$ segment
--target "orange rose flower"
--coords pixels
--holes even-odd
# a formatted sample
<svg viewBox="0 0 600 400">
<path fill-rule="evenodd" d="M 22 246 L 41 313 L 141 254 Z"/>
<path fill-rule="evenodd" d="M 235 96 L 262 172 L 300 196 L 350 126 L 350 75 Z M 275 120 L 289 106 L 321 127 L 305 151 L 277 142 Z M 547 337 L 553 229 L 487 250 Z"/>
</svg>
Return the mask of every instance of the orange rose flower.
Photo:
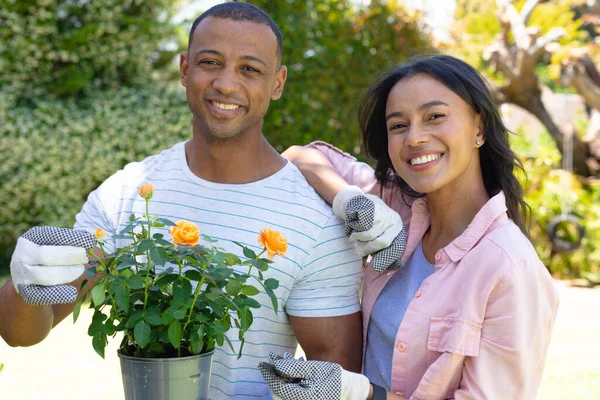
<svg viewBox="0 0 600 400">
<path fill-rule="evenodd" d="M 181 245 L 192 246 L 196 245 L 199 241 L 200 233 L 199 229 L 197 225 L 191 222 L 187 221 L 177 221 L 176 226 L 172 226 L 169 231 L 173 239 L 174 245 Z"/>
<path fill-rule="evenodd" d="M 260 232 L 258 239 L 258 241 L 261 245 L 267 249 L 269 259 L 273 259 L 275 255 L 284 256 L 287 250 L 287 241 L 283 235 L 279 232 L 268 228 L 263 228 Z"/>
<path fill-rule="evenodd" d="M 95 235 L 96 239 L 100 239 L 106 236 L 106 232 L 100 228 L 97 228 L 95 232 Z"/>
<path fill-rule="evenodd" d="M 152 184 L 150 183 L 146 183 L 139 188 L 139 192 L 140 196 L 146 199 L 151 199 L 154 193 L 154 188 Z"/>
</svg>

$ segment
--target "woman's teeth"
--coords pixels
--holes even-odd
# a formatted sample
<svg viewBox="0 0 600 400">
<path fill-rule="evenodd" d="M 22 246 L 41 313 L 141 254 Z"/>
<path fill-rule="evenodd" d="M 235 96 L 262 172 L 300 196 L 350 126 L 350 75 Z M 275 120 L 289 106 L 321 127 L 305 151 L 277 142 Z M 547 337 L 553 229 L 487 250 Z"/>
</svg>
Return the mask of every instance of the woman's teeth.
<svg viewBox="0 0 600 400">
<path fill-rule="evenodd" d="M 440 158 L 441 154 L 429 154 L 431 155 L 427 155 L 419 157 L 411 158 L 410 163 L 412 166 L 417 165 L 419 165 L 431 162 L 436 160 Z"/>
</svg>

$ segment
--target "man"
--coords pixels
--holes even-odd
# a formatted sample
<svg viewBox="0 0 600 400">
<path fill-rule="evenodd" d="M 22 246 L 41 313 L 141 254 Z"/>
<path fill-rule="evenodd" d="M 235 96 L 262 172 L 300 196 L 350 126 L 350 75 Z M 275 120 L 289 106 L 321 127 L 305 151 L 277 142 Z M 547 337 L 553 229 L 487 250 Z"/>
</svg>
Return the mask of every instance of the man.
<svg viewBox="0 0 600 400">
<path fill-rule="evenodd" d="M 308 358 L 336 362 L 350 370 L 360 371 L 362 339 L 358 292 L 362 263 L 345 238 L 343 223 L 333 215 L 331 208 L 316 194 L 293 164 L 281 157 L 262 135 L 263 118 L 271 101 L 281 98 L 287 75 L 287 68 L 281 64 L 282 50 L 281 33 L 273 21 L 261 10 L 249 4 L 232 2 L 218 5 L 205 12 L 194 22 L 190 34 L 188 50 L 180 55 L 181 84 L 186 88 L 187 99 L 193 118 L 193 138 L 140 162 L 132 163 L 111 177 L 92 193 L 78 215 L 75 227 L 92 232 L 100 228 L 113 235 L 125 225 L 130 214 L 143 212 L 144 202 L 137 194 L 138 187 L 147 182 L 153 183 L 155 190 L 150 212 L 174 220 L 183 219 L 195 222 L 203 233 L 219 240 L 219 245 L 233 252 L 239 251 L 233 240 L 258 249 L 257 236 L 262 227 L 278 229 L 288 239 L 288 250 L 284 257 L 277 257 L 267 273 L 281 283 L 276 293 L 282 307 L 276 316 L 266 295 L 247 334 L 243 357 L 239 359 L 226 347 L 217 349 L 214 358 L 210 399 L 249 398 L 270 398 L 270 391 L 257 368 L 259 361 L 268 360 L 269 351 L 293 351 L 299 341 Z M 73 311 L 73 303 L 33 306 L 25 303 L 11 282 L 0 289 L 0 335 L 12 346 L 29 346 L 43 340 L 53 327 Z M 14 253 L 11 267 L 14 276 L 19 276 L 23 264 Z M 228 334 L 234 343 L 238 333 L 234 331 Z M 83 277 L 71 284 L 79 289 Z"/>
</svg>

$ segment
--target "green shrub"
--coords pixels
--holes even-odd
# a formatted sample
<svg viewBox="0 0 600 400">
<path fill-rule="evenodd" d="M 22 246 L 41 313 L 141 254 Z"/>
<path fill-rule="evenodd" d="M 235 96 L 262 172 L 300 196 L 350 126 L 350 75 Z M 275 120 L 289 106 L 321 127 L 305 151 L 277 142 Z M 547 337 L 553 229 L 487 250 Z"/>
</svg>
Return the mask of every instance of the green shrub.
<svg viewBox="0 0 600 400">
<path fill-rule="evenodd" d="M 187 106 L 183 88 L 172 85 L 147 87 L 141 89 L 123 88 L 95 93 L 94 97 L 85 97 L 81 100 L 72 99 L 65 101 L 48 99 L 36 101 L 33 107 L 11 108 L 0 99 L 0 142 L 0 205 L 0 265 L 6 265 L 18 237 L 31 226 L 40 225 L 72 226 L 75 215 L 80 209 L 88 194 L 108 177 L 129 162 L 138 160 L 172 146 L 176 142 L 191 137 L 191 114 Z"/>
<path fill-rule="evenodd" d="M 62 1 L 44 0 L 1 0 L 0 12 L 0 87 L 16 96 L 19 100 L 45 97 L 49 94 L 65 97 L 78 93 L 86 87 L 105 87 L 148 82 L 155 60 L 159 60 L 161 45 L 174 40 L 175 28 L 168 23 L 175 0 L 143 0 Z"/>
<path fill-rule="evenodd" d="M 529 179 L 524 182 L 526 200 L 532 209 L 531 233 L 532 241 L 540 258 L 554 276 L 564 278 L 572 278 L 585 277 L 593 281 L 598 281 L 600 269 L 600 213 L 600 180 L 588 180 L 561 169 L 561 157 L 551 137 L 546 132 L 537 142 L 526 139 L 522 134 L 511 136 L 512 146 L 522 159 Z M 552 254 L 551 245 L 546 233 L 548 225 L 553 218 L 559 216 L 565 210 L 581 215 L 583 224 L 587 231 L 580 248 L 570 253 Z M 564 232 L 565 239 L 572 240 L 569 236 L 569 232 Z M 562 208 L 566 201 L 567 209 Z"/>
</svg>

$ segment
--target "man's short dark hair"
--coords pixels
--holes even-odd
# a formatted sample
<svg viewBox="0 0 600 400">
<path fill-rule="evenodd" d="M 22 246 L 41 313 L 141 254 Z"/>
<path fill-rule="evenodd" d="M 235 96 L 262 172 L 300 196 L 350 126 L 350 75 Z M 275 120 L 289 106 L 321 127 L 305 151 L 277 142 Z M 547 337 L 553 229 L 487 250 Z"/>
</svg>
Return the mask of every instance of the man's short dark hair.
<svg viewBox="0 0 600 400">
<path fill-rule="evenodd" d="M 276 23 L 272 20 L 268 14 L 261 9 L 251 4 L 238 2 L 228 2 L 213 6 L 202 14 L 194 21 L 189 34 L 188 49 L 190 48 L 195 30 L 199 23 L 207 17 L 211 17 L 223 19 L 229 19 L 237 21 L 249 21 L 269 26 L 275 35 L 277 40 L 277 57 L 281 61 L 283 49 L 283 37 L 281 32 Z"/>
</svg>

